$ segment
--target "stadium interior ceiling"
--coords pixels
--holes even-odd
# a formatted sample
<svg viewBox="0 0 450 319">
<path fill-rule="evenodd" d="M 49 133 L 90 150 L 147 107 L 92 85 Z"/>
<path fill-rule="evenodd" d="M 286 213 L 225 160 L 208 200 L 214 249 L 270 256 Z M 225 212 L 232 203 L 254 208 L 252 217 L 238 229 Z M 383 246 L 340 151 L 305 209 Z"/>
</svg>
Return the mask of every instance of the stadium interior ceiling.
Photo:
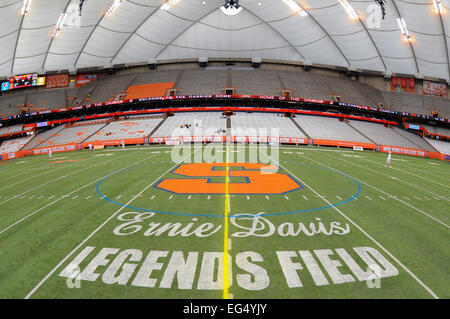
<svg viewBox="0 0 450 319">
<path fill-rule="evenodd" d="M 81 10 L 79 0 L 52 0 L 28 1 L 29 7 L 24 7 L 27 2 L 15 0 L 3 0 L 0 7 L 2 30 L 0 37 L 0 76 L 62 70 L 74 72 L 80 68 L 97 67 L 109 67 L 119 64 L 202 58 L 258 58 L 266 60 L 281 60 L 306 64 L 335 66 L 357 70 L 369 70 L 387 74 L 406 74 L 420 78 L 427 77 L 449 81 L 450 75 L 448 40 L 450 29 L 450 20 L 446 1 L 438 1 L 441 11 L 436 9 L 436 0 L 399 1 L 386 0 L 384 20 L 377 15 L 378 5 L 374 0 L 361 1 L 313 0 L 296 1 L 288 0 L 240 0 L 240 12 L 235 15 L 226 15 L 221 9 L 225 0 L 83 0 Z"/>
<path fill-rule="evenodd" d="M 41 75 L 70 74 L 70 83 L 65 88 L 49 90 L 39 87 L 2 92 L 0 108 L 1 116 L 59 108 L 69 108 L 89 104 L 139 97 L 130 92 L 131 88 L 150 83 L 170 84 L 158 94 L 152 93 L 146 96 L 217 94 L 282 96 L 335 101 L 444 118 L 450 118 L 450 106 L 447 83 L 450 79 L 449 51 L 447 45 L 450 23 L 446 2 L 426 0 L 412 2 L 404 1 L 384 1 L 385 17 L 377 16 L 380 8 L 377 1 L 339 1 L 335 0 L 309 1 L 274 0 L 256 1 L 240 0 L 238 14 L 230 14 L 224 11 L 223 0 L 171 0 L 57 1 L 43 0 L 38 2 L 7 0 L 0 6 L 0 16 L 8 17 L 0 42 L 3 49 L 0 53 L 0 80 L 8 81 L 12 76 L 29 73 Z M 425 80 L 444 85 L 445 95 L 437 97 L 423 93 Z M 392 79 L 413 81 L 414 93 L 392 87 Z M 82 86 L 76 85 L 77 74 L 99 74 L 98 80 Z"/>
</svg>

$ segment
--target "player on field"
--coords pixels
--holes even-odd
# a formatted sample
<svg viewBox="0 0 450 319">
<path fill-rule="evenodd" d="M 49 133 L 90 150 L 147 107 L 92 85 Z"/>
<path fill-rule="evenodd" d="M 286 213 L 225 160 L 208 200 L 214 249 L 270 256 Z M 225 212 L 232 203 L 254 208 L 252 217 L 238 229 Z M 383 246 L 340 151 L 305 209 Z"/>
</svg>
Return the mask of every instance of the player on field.
<svg viewBox="0 0 450 319">
<path fill-rule="evenodd" d="M 125 147 L 124 141 L 122 139 L 121 142 L 121 146 L 123 150 Z"/>
<path fill-rule="evenodd" d="M 52 152 L 50 148 L 48 152 L 50 158 L 52 158 Z"/>
<path fill-rule="evenodd" d="M 88 146 L 90 151 L 91 153 L 92 151 L 92 146 L 91 142 Z"/>
<path fill-rule="evenodd" d="M 391 159 L 391 151 L 389 148 L 388 155 L 385 166 L 386 168 L 388 164 L 390 168 L 392 168 Z"/>
</svg>

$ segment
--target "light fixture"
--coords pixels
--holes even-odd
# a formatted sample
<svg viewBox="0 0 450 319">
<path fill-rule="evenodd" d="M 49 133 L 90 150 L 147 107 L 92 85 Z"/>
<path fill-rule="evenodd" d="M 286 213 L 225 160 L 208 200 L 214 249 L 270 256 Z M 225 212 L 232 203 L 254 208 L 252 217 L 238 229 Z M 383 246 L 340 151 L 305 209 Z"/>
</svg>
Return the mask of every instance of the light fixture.
<svg viewBox="0 0 450 319">
<path fill-rule="evenodd" d="M 404 18 L 397 18 L 397 22 L 400 29 L 402 33 L 403 37 L 404 40 L 407 41 L 411 42 L 411 36 L 407 28 L 406 23 Z"/>
<path fill-rule="evenodd" d="M 239 0 L 225 0 L 225 4 L 219 8 L 221 9 L 221 10 L 224 14 L 232 16 L 232 15 L 236 15 L 242 11 L 242 6 L 239 5 Z"/>
<path fill-rule="evenodd" d="M 79 16 L 82 16 L 82 11 L 85 0 L 79 0 Z"/>
<path fill-rule="evenodd" d="M 258 2 L 257 5 L 260 6 L 263 4 L 260 2 Z"/>
<path fill-rule="evenodd" d="M 121 0 L 114 0 L 114 1 L 111 5 L 106 12 L 106 15 L 113 15 L 113 14 L 116 10 L 121 4 Z"/>
<path fill-rule="evenodd" d="M 61 29 L 64 24 L 65 21 L 67 17 L 67 13 L 61 13 L 61 14 L 58 19 L 54 29 L 52 33 L 52 38 L 56 38 L 60 32 Z"/>
<path fill-rule="evenodd" d="M 283 2 L 287 4 L 291 9 L 291 10 L 295 12 L 299 15 L 303 17 L 307 16 L 308 14 L 298 3 L 293 0 L 283 0 Z"/>
<path fill-rule="evenodd" d="M 24 0 L 23 3 L 23 5 L 21 11 L 21 15 L 24 15 L 28 13 L 30 9 L 32 1 L 33 0 Z"/>
<path fill-rule="evenodd" d="M 166 10 L 166 11 L 170 9 L 172 5 L 173 5 L 179 1 L 180 0 L 168 0 L 160 7 L 162 10 Z"/>
<path fill-rule="evenodd" d="M 435 10 L 436 13 L 442 14 L 444 9 L 443 8 L 442 1 L 440 0 L 433 0 L 433 3 Z"/>
<path fill-rule="evenodd" d="M 339 0 L 340 3 L 346 11 L 350 18 L 354 20 L 359 18 L 356 12 L 353 7 L 349 4 L 347 0 Z"/>
<path fill-rule="evenodd" d="M 375 0 L 375 2 L 379 5 L 382 12 L 382 18 L 384 21 L 386 14 L 386 0 Z"/>
</svg>

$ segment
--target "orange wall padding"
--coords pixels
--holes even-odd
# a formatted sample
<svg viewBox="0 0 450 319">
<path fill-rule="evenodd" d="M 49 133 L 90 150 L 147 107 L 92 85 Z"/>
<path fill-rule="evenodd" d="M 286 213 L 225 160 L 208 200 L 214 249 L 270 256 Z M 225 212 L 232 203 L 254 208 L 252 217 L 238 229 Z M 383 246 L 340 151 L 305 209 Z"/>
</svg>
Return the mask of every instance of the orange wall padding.
<svg viewBox="0 0 450 319">
<path fill-rule="evenodd" d="M 130 86 L 127 90 L 125 99 L 135 99 L 151 97 L 156 97 L 165 96 L 167 90 L 173 88 L 175 82 L 165 82 L 163 83 L 154 83 L 138 85 Z"/>
</svg>

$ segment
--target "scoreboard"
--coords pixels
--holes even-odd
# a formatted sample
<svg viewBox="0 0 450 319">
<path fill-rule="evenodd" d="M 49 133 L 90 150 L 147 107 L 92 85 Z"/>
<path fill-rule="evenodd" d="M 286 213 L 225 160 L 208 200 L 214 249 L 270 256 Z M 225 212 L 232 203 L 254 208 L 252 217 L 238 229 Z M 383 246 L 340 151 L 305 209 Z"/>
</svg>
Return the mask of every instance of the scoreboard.
<svg viewBox="0 0 450 319">
<path fill-rule="evenodd" d="M 10 78 L 10 89 L 15 89 L 20 88 L 33 86 L 37 84 L 37 74 L 27 74 L 23 75 L 20 75 L 13 77 Z"/>
<path fill-rule="evenodd" d="M 27 74 L 14 76 L 9 78 L 9 81 L 1 83 L 1 91 L 6 91 L 14 89 L 36 86 L 46 85 L 45 84 L 45 77 L 39 77 L 37 73 L 33 73 L 31 74 Z"/>
</svg>

